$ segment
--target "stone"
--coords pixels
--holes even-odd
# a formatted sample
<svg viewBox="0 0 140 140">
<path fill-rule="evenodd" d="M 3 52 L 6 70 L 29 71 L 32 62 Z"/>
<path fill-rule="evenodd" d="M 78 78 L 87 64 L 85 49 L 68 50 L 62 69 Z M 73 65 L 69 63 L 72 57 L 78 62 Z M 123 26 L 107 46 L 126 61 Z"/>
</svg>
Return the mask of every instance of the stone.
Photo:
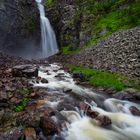
<svg viewBox="0 0 140 140">
<path fill-rule="evenodd" d="M 91 117 L 92 119 L 96 118 L 99 114 L 97 111 L 89 110 L 87 110 L 87 116 Z"/>
<path fill-rule="evenodd" d="M 88 110 L 91 110 L 91 107 L 87 104 L 85 102 L 81 102 L 79 106 L 81 107 L 79 108 L 85 112 Z"/>
<path fill-rule="evenodd" d="M 72 91 L 72 89 L 68 88 L 64 88 L 63 91 L 65 93 L 73 92 Z"/>
<path fill-rule="evenodd" d="M 104 127 L 111 125 L 111 123 L 112 123 L 110 118 L 106 116 L 102 115 L 98 115 L 95 119 L 96 120 L 98 125 Z"/>
<path fill-rule="evenodd" d="M 27 77 L 28 78 L 33 77 L 37 77 L 38 75 L 38 68 L 34 65 L 17 65 L 19 66 L 14 66 L 12 69 L 12 76 L 15 77 Z"/>
<path fill-rule="evenodd" d="M 132 105 L 129 109 L 131 113 L 135 116 L 140 116 L 140 110 L 133 106 Z"/>
<path fill-rule="evenodd" d="M 96 111 L 91 110 L 91 107 L 87 104 L 83 102 L 81 102 L 80 105 L 80 109 L 83 110 L 86 115 L 93 119 L 95 118 L 100 114 Z"/>
<path fill-rule="evenodd" d="M 36 132 L 34 128 L 25 128 L 24 130 L 25 140 L 36 140 L 37 139 Z"/>
<path fill-rule="evenodd" d="M 43 83 L 48 83 L 48 80 L 44 78 L 42 78 L 41 81 Z"/>
<path fill-rule="evenodd" d="M 53 135 L 58 133 L 58 127 L 54 122 L 48 115 L 44 115 L 41 119 L 40 123 L 40 127 L 42 128 L 44 134 L 47 135 Z"/>
</svg>

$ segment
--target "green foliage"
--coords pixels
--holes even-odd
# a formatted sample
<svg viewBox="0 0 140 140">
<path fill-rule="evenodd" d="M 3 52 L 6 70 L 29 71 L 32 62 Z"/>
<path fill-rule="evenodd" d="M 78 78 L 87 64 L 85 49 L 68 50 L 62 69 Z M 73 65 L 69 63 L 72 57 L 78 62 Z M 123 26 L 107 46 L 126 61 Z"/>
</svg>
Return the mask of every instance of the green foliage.
<svg viewBox="0 0 140 140">
<path fill-rule="evenodd" d="M 29 100 L 28 98 L 23 98 L 22 102 L 14 108 L 15 113 L 16 112 L 20 112 L 23 111 L 27 104 L 28 104 Z"/>
<path fill-rule="evenodd" d="M 45 0 L 45 6 L 48 7 L 52 6 L 53 2 L 53 0 Z"/>
<path fill-rule="evenodd" d="M 129 29 L 140 25 L 140 2 L 139 2 L 136 0 L 132 1 L 120 0 L 104 0 L 100 1 L 92 0 L 86 0 L 82 3 L 84 3 L 84 8 L 82 9 L 84 13 L 84 15 L 86 15 L 90 17 L 89 15 L 94 15 L 95 18 L 88 20 L 90 21 L 88 29 L 89 27 L 92 33 L 91 32 L 91 36 L 92 36 L 90 40 L 85 47 L 90 47 L 92 46 L 103 38 L 104 38 L 109 35 L 120 30 L 127 29 Z M 105 29 L 108 31 L 102 34 L 102 32 Z"/>
<path fill-rule="evenodd" d="M 75 49 L 71 46 L 70 45 L 68 46 L 64 46 L 66 47 L 61 48 L 60 52 L 63 54 L 67 55 L 70 54 L 74 54 L 79 52 L 79 49 Z"/>
<path fill-rule="evenodd" d="M 126 80 L 127 82 L 127 83 L 131 84 L 134 88 L 139 89 L 140 89 L 140 87 L 136 81 L 129 80 L 128 77 L 121 75 L 120 75 L 116 73 L 110 73 L 99 70 L 91 69 L 82 67 L 72 66 L 70 67 L 73 73 L 83 73 L 85 75 L 88 82 L 95 87 L 99 87 L 110 88 L 115 90 L 118 91 L 122 90 L 127 87 Z"/>
</svg>

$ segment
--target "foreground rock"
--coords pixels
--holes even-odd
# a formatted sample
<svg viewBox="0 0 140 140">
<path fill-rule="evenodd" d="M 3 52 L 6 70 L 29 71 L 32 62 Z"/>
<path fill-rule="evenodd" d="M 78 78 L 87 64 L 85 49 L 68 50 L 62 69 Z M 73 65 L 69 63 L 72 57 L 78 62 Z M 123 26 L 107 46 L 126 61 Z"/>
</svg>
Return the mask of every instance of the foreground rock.
<svg viewBox="0 0 140 140">
<path fill-rule="evenodd" d="M 136 116 L 140 116 L 140 110 L 133 106 L 132 105 L 129 109 L 132 114 Z"/>
<path fill-rule="evenodd" d="M 14 67 L 13 66 L 12 72 L 12 76 L 15 77 L 27 77 L 28 78 L 33 77 L 37 77 L 38 75 L 38 68 L 36 66 L 32 65 L 19 65 Z"/>
<path fill-rule="evenodd" d="M 37 139 L 36 132 L 34 128 L 26 128 L 24 131 L 25 139 L 28 140 L 36 140 Z"/>
<path fill-rule="evenodd" d="M 45 135 L 54 135 L 54 134 L 58 133 L 58 127 L 54 122 L 48 115 L 47 113 L 46 115 L 44 115 L 41 119 L 40 125 Z"/>
</svg>

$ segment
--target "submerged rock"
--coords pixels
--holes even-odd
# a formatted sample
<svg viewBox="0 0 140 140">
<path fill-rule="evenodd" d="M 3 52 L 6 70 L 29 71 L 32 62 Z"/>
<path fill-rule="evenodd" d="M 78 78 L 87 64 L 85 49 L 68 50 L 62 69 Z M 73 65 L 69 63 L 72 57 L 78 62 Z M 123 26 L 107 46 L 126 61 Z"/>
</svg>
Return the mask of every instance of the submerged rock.
<svg viewBox="0 0 140 140">
<path fill-rule="evenodd" d="M 140 116 L 140 110 L 133 106 L 132 105 L 129 109 L 132 114 L 136 116 Z"/>
<path fill-rule="evenodd" d="M 44 78 L 42 78 L 41 81 L 43 83 L 48 83 L 48 80 Z"/>
<path fill-rule="evenodd" d="M 98 115 L 95 119 L 96 120 L 98 125 L 104 127 L 111 125 L 111 123 L 112 123 L 110 118 L 106 116 L 102 115 Z"/>
<path fill-rule="evenodd" d="M 12 76 L 15 77 L 27 77 L 28 78 L 33 77 L 37 77 L 38 75 L 38 68 L 34 65 L 20 65 L 13 67 L 12 72 Z"/>
</svg>

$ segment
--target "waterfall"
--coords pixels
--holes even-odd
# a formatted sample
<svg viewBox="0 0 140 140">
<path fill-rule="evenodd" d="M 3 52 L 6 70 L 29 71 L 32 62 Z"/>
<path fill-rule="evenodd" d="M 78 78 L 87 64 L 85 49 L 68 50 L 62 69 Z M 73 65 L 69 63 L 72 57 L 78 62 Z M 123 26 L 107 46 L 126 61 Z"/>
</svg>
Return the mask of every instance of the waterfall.
<svg viewBox="0 0 140 140">
<path fill-rule="evenodd" d="M 43 4 L 42 5 L 42 0 L 36 0 L 39 10 L 40 14 L 40 18 L 41 30 L 41 34 L 42 42 L 41 40 L 42 50 L 41 57 L 43 57 L 43 58 L 51 56 L 57 53 L 58 53 L 58 48 L 56 39 L 55 34 L 52 28 L 48 18 L 46 17 L 45 16 L 45 10 Z"/>
</svg>

